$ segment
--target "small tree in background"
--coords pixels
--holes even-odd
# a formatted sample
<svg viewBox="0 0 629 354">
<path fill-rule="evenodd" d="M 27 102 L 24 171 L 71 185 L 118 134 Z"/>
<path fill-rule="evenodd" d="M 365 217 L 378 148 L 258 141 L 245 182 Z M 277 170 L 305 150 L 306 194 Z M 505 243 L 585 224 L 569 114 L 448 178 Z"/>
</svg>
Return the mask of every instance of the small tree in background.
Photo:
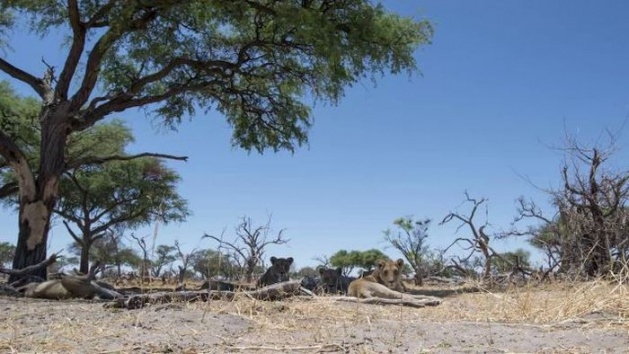
<svg viewBox="0 0 629 354">
<path fill-rule="evenodd" d="M 242 271 L 233 260 L 233 256 L 230 254 L 224 254 L 216 250 L 210 249 L 206 249 L 195 252 L 191 261 L 192 269 L 202 275 L 203 279 L 209 279 L 215 276 L 220 276 L 226 279 L 233 279 Z"/>
<path fill-rule="evenodd" d="M 5 266 L 13 260 L 15 249 L 15 245 L 12 244 L 8 242 L 0 242 L 0 266 L 4 267 Z"/>
<path fill-rule="evenodd" d="M 167 266 L 173 263 L 177 258 L 175 252 L 177 251 L 176 247 L 167 245 L 160 245 L 156 247 L 154 258 L 152 262 L 152 275 L 155 277 L 160 277 L 163 269 Z"/>
<path fill-rule="evenodd" d="M 188 252 L 184 252 L 181 247 L 179 240 L 175 240 L 174 245 L 177 251 L 178 260 L 182 263 L 177 267 L 179 268 L 178 277 L 178 281 L 180 284 L 184 282 L 185 278 L 188 273 L 197 252 L 198 247 L 194 248 Z"/>
<path fill-rule="evenodd" d="M 530 252 L 520 248 L 519 248 L 514 251 L 500 253 L 500 257 L 496 257 L 492 258 L 492 265 L 496 272 L 504 273 L 507 272 L 513 272 L 514 270 L 525 269 L 530 268 Z"/>
<path fill-rule="evenodd" d="M 152 157 L 147 157 L 121 161 L 112 161 L 88 168 L 79 168 L 66 171 L 59 187 L 60 197 L 54 211 L 64 219 L 63 223 L 69 233 L 82 248 L 80 267 L 81 272 L 87 273 L 89 269 L 89 251 L 93 243 L 106 235 L 106 231 L 117 226 L 128 230 L 147 225 L 156 220 L 163 223 L 184 221 L 189 213 L 186 202 L 176 191 L 180 177 L 174 170 L 167 168 L 162 160 Z M 99 125 L 72 137 L 76 142 L 68 143 L 72 150 L 69 154 L 73 156 L 80 155 L 80 150 L 95 154 L 89 149 L 102 148 L 97 142 L 107 142 L 109 154 L 119 153 L 123 159 L 125 147 L 133 140 L 131 133 L 123 124 L 117 121 L 106 125 Z"/>
<path fill-rule="evenodd" d="M 245 273 L 245 280 L 250 283 L 253 279 L 253 274 L 257 266 L 261 265 L 266 247 L 273 244 L 278 245 L 289 243 L 289 239 L 284 238 L 284 230 L 280 230 L 275 236 L 270 237 L 271 229 L 271 216 L 265 225 L 254 228 L 251 218 L 243 217 L 241 223 L 235 228 L 235 240 L 231 242 L 224 240 L 224 233 L 219 237 L 206 234 L 201 238 L 209 238 L 219 242 L 219 250 L 226 249 L 236 256 L 235 260 Z"/>
<path fill-rule="evenodd" d="M 305 277 L 314 277 L 319 275 L 319 274 L 318 270 L 312 267 L 307 266 L 299 269 L 295 274 L 298 278 Z"/>
<path fill-rule="evenodd" d="M 465 192 L 466 202 L 472 205 L 469 215 L 459 213 L 451 212 L 445 216 L 440 225 L 456 221 L 460 222 L 456 230 L 458 232 L 462 227 L 467 227 L 470 232 L 469 236 L 456 238 L 444 251 L 445 252 L 454 245 L 460 245 L 467 254 L 452 260 L 454 268 L 464 275 L 469 275 L 470 272 L 469 261 L 476 258 L 480 263 L 483 278 L 488 279 L 491 275 L 493 257 L 499 257 L 498 252 L 494 251 L 490 244 L 491 237 L 485 231 L 489 224 L 487 219 L 488 215 L 488 210 L 486 205 L 487 199 L 485 198 L 477 199 L 471 198 L 467 192 Z M 483 205 L 486 219 L 483 225 L 477 226 L 475 218 L 479 210 Z"/>
<path fill-rule="evenodd" d="M 403 217 L 394 220 L 393 224 L 397 226 L 400 231 L 396 232 L 389 229 L 384 231 L 384 239 L 394 248 L 401 253 L 415 273 L 414 280 L 416 285 L 423 285 L 423 275 L 426 271 L 426 259 L 429 252 L 426 240 L 428 237 L 427 231 L 431 223 L 431 219 L 415 220 L 411 217 Z"/>
<path fill-rule="evenodd" d="M 360 268 L 366 271 L 371 271 L 379 260 L 388 259 L 390 258 L 379 250 L 375 249 L 372 249 L 364 251 L 351 250 L 353 251 L 341 250 L 338 251 L 330 257 L 330 265 L 334 267 L 341 267 L 343 275 L 347 276 L 352 273 L 355 268 Z"/>
</svg>

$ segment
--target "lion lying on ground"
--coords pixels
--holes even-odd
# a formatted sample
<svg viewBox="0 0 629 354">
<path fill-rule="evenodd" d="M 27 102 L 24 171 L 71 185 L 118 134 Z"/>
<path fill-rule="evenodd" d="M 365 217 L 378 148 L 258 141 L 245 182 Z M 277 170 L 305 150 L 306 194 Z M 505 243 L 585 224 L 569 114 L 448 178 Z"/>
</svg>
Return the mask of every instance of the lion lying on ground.
<svg viewBox="0 0 629 354">
<path fill-rule="evenodd" d="M 401 258 L 396 261 L 384 260 L 378 261 L 376 269 L 370 275 L 357 279 L 350 283 L 348 291 L 348 295 L 360 298 L 376 297 L 391 298 L 400 298 L 402 294 L 401 292 L 406 290 L 401 280 L 401 272 L 404 262 Z"/>
<path fill-rule="evenodd" d="M 404 264 L 402 258 L 395 261 L 382 260 L 378 262 L 377 268 L 372 274 L 355 280 L 350 283 L 348 291 L 349 296 L 346 301 L 357 301 L 362 303 L 381 304 L 390 304 L 410 306 L 415 307 L 434 306 L 440 304 L 441 300 L 435 297 L 429 296 L 409 294 L 400 291 L 406 291 L 401 279 L 401 271 Z"/>
<path fill-rule="evenodd" d="M 257 286 L 262 287 L 270 285 L 281 282 L 285 282 L 290 280 L 289 277 L 290 267 L 294 260 L 292 257 L 285 258 L 281 258 L 271 257 L 270 259 L 271 265 L 259 280 L 258 279 Z"/>
</svg>

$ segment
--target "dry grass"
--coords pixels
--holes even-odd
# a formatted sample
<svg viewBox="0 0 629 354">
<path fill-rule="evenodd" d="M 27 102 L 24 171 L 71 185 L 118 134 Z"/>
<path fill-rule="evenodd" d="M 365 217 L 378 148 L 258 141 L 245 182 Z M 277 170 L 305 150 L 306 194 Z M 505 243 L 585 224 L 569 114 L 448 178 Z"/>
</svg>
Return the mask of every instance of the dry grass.
<svg viewBox="0 0 629 354">
<path fill-rule="evenodd" d="M 314 299 L 294 298 L 279 302 L 268 302 L 242 297 L 235 301 L 218 301 L 156 305 L 135 311 L 103 309 L 101 305 L 85 302 L 44 302 L 8 307 L 4 314 L 5 321 L 0 321 L 0 352 L 70 352 L 83 351 L 107 353 L 130 352 L 252 352 L 332 352 L 373 353 L 392 348 L 402 350 L 411 340 L 428 342 L 428 338 L 435 340 L 429 345 L 422 342 L 410 352 L 493 348 L 495 338 L 490 334 L 475 335 L 480 343 L 458 342 L 443 330 L 443 338 L 434 339 L 436 333 L 415 332 L 424 325 L 451 327 L 453 323 L 503 323 L 554 327 L 569 326 L 584 329 L 629 331 L 629 289 L 626 285 L 600 281 L 593 282 L 514 286 L 502 291 L 464 292 L 470 287 L 423 287 L 415 290 L 427 293 L 448 293 L 441 305 L 419 309 L 397 306 L 384 306 L 342 302 L 323 297 Z M 587 352 L 590 348 L 575 345 L 572 352 Z M 85 342 L 87 333 L 89 337 L 89 348 Z M 385 327 L 388 333 L 381 336 Z M 18 300 L 25 304 L 28 300 Z"/>
<path fill-rule="evenodd" d="M 554 284 L 514 286 L 502 292 L 495 292 L 488 290 L 484 290 L 478 293 L 469 293 L 455 296 L 448 299 L 440 306 L 422 311 L 424 316 L 433 320 L 454 321 L 471 321 L 546 324 L 560 323 L 568 321 L 595 320 L 600 323 L 606 322 L 627 326 L 629 317 L 629 286 L 622 284 L 614 284 L 599 280 L 585 283 L 564 283 Z"/>
</svg>

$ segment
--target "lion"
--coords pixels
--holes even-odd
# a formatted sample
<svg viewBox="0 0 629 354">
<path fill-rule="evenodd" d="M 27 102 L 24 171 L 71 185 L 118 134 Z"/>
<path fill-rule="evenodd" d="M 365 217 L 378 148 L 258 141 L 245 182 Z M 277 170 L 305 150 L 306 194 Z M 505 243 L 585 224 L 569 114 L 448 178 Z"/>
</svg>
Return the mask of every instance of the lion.
<svg viewBox="0 0 629 354">
<path fill-rule="evenodd" d="M 349 284 L 357 278 L 351 277 L 343 276 L 341 266 L 335 269 L 322 267 L 319 270 L 322 291 L 326 293 L 338 293 L 347 294 Z"/>
<path fill-rule="evenodd" d="M 396 261 L 384 260 L 378 261 L 376 269 L 371 274 L 355 280 L 349 284 L 348 295 L 360 298 L 378 297 L 385 298 L 400 298 L 405 294 L 401 293 L 406 290 L 401 280 L 401 271 L 405 263 L 401 258 Z"/>
<path fill-rule="evenodd" d="M 290 267 L 294 260 L 292 257 L 285 258 L 281 258 L 271 257 L 270 259 L 271 265 L 259 280 L 258 279 L 257 285 L 261 287 L 281 282 L 289 281 L 289 273 Z"/>
</svg>

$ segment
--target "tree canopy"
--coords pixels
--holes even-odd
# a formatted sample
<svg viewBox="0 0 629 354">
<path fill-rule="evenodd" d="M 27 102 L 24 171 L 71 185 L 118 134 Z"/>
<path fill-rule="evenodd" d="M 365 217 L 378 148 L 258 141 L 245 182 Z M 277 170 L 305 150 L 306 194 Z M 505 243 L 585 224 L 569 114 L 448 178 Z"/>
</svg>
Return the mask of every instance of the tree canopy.
<svg viewBox="0 0 629 354">
<path fill-rule="evenodd" d="M 384 253 L 377 249 L 372 249 L 364 251 L 352 250 L 353 251 L 341 250 L 338 251 L 330 257 L 330 264 L 334 267 L 339 267 L 343 268 L 343 273 L 346 275 L 350 274 L 356 267 L 366 270 L 370 270 L 374 268 L 376 264 L 379 260 L 390 259 Z"/>
<path fill-rule="evenodd" d="M 61 101 L 69 100 L 70 110 L 77 110 L 78 116 L 70 117 L 71 130 L 82 130 L 111 113 L 151 104 L 155 113 L 170 125 L 178 124 L 184 115 L 194 113 L 197 108 L 205 109 L 214 108 L 225 115 L 234 128 L 234 144 L 247 149 L 288 148 L 306 141 L 306 130 L 311 124 L 309 106 L 302 101 L 304 96 L 336 102 L 343 94 L 344 88 L 363 78 L 373 78 L 386 72 L 397 73 L 415 70 L 414 50 L 420 45 L 428 43 L 433 30 L 428 21 L 399 16 L 365 0 L 340 1 L 161 1 L 157 2 L 129 1 L 125 2 L 73 1 L 69 2 L 17 0 L 4 3 L 1 7 L 5 20 L 0 22 L 4 29 L 14 27 L 20 16 L 26 16 L 29 29 L 43 36 L 54 31 L 67 31 L 69 46 L 66 61 L 58 64 L 61 71 L 55 77 L 56 86 L 21 70 L 4 59 L 0 59 L 0 70 L 28 84 L 43 98 L 51 94 Z"/>
<path fill-rule="evenodd" d="M 222 1 L 106 1 L 86 0 L 52 1 L 13 0 L 0 3 L 0 43 L 11 43 L 6 33 L 23 25 L 42 36 L 61 31 L 67 35 L 66 57 L 62 63 L 44 62 L 44 76 L 27 72 L 15 62 L 0 56 L 0 71 L 32 88 L 43 103 L 38 117 L 41 124 L 40 162 L 32 165 L 14 137 L 0 130 L 0 155 L 16 175 L 19 192 L 19 234 L 13 267 L 18 270 L 46 259 L 47 238 L 61 175 L 70 168 L 98 164 L 118 157 L 100 156 L 75 160 L 66 160 L 67 137 L 86 129 L 113 113 L 141 107 L 169 126 L 176 127 L 183 117 L 214 110 L 222 114 L 233 128 L 232 144 L 248 150 L 285 149 L 291 150 L 307 142 L 307 132 L 312 123 L 311 111 L 306 99 L 336 103 L 349 85 L 366 78 L 374 80 L 387 73 L 413 72 L 417 70 L 413 51 L 430 41 L 433 29 L 428 21 L 399 16 L 366 0 L 330 1 L 326 0 L 286 1 L 246 0 Z M 33 274 L 45 278 L 45 271 Z"/>
</svg>

